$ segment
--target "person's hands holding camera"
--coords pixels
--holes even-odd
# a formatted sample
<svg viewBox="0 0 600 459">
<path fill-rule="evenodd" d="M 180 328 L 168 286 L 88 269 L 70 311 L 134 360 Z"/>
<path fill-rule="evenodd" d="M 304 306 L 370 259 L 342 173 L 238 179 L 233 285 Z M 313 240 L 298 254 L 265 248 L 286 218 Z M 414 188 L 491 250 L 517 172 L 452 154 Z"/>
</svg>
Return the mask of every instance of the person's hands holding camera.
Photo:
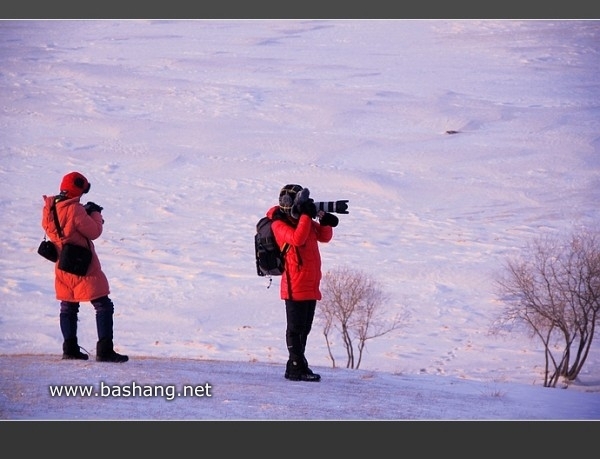
<svg viewBox="0 0 600 459">
<path fill-rule="evenodd" d="M 308 199 L 308 200 L 300 204 L 298 208 L 299 212 L 301 215 L 303 214 L 307 215 L 312 219 L 316 217 L 317 215 L 317 209 L 313 199 Z"/>
<path fill-rule="evenodd" d="M 96 212 L 102 213 L 103 208 L 97 204 L 93 202 L 87 202 L 84 206 L 85 209 L 88 215 L 91 215 L 91 213 Z"/>
</svg>

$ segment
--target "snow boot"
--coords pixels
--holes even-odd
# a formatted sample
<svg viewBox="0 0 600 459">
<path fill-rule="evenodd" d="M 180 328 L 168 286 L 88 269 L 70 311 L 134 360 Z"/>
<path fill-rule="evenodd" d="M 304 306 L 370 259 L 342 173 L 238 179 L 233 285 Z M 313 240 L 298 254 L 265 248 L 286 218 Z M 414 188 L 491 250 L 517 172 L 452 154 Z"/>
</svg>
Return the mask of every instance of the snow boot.
<svg viewBox="0 0 600 459">
<path fill-rule="evenodd" d="M 104 338 L 97 342 L 96 357 L 96 361 L 103 362 L 107 362 L 122 363 L 128 361 L 128 356 L 119 354 L 114 351 L 113 346 L 113 341 L 109 339 Z"/>
<path fill-rule="evenodd" d="M 312 376 L 313 377 L 318 381 L 322 378 L 321 377 L 320 375 L 313 372 L 309 367 L 306 358 L 304 358 L 304 363 L 305 369 L 307 374 Z"/>
<path fill-rule="evenodd" d="M 321 377 L 310 369 L 305 362 L 305 360 L 294 360 L 290 359 L 287 363 L 285 372 L 284 377 L 289 380 L 294 381 L 305 381 L 316 382 L 320 381 Z"/>
<path fill-rule="evenodd" d="M 77 338 L 67 338 L 63 343 L 63 352 L 62 359 L 69 360 L 88 360 L 88 355 L 81 352 L 80 347 L 78 344 Z"/>
</svg>

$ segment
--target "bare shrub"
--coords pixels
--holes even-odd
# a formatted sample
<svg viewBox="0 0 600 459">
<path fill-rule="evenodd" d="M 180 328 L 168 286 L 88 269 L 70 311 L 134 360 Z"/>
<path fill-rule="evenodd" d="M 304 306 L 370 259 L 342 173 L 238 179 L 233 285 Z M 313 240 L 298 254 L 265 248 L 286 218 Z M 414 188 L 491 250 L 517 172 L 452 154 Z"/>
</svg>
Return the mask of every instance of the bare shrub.
<svg viewBox="0 0 600 459">
<path fill-rule="evenodd" d="M 567 381 L 575 380 L 583 367 L 593 340 L 600 309 L 600 242 L 598 232 L 584 231 L 573 234 L 564 242 L 557 237 L 540 237 L 528 245 L 521 257 L 507 261 L 503 272 L 497 281 L 499 297 L 506 306 L 494 324 L 491 331 L 498 332 L 513 325 L 521 325 L 544 345 L 544 387 L 555 387 L 561 376 Z"/>
<path fill-rule="evenodd" d="M 346 368 L 359 369 L 367 341 L 379 337 L 399 328 L 403 323 L 405 316 L 404 312 L 399 313 L 390 319 L 386 319 L 385 306 L 389 297 L 384 293 L 379 284 L 365 273 L 348 267 L 339 267 L 325 274 L 322 283 L 322 290 L 323 296 L 318 309 L 317 316 L 323 325 L 323 333 L 325 337 L 329 354 L 334 369 L 336 365 L 332 349 L 332 335 L 336 331 L 340 334 L 347 357 Z"/>
</svg>

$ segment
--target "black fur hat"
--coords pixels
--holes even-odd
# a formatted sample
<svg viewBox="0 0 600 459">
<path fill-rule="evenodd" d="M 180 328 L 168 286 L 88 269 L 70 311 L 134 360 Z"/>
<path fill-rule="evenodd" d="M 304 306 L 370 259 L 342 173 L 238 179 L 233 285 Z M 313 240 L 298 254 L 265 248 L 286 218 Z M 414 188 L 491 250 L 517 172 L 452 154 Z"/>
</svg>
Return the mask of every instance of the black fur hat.
<svg viewBox="0 0 600 459">
<path fill-rule="evenodd" d="M 295 208 L 295 204 L 298 204 L 308 199 L 309 193 L 308 189 L 296 184 L 287 184 L 280 190 L 279 197 L 279 207 L 282 212 L 294 218 L 299 218 Z"/>
</svg>

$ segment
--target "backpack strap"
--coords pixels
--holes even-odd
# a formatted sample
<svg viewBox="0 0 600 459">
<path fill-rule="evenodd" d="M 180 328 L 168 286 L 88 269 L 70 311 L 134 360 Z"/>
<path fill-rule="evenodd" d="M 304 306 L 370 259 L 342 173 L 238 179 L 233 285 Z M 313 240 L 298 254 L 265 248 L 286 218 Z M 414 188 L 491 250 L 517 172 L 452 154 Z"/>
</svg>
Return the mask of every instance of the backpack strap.
<svg viewBox="0 0 600 459">
<path fill-rule="evenodd" d="M 56 203 L 62 200 L 60 196 L 56 196 L 54 200 L 53 204 L 51 208 L 53 214 L 55 226 L 57 230 L 58 234 L 61 239 L 64 237 L 59 221 L 56 208 Z"/>
<path fill-rule="evenodd" d="M 60 225 L 56 208 L 56 203 L 57 203 L 65 199 L 64 195 L 59 195 L 55 197 L 54 202 L 51 209 L 53 213 L 54 221 L 58 234 L 61 239 L 64 237 L 61 226 Z M 86 242 L 88 247 L 91 251 L 90 241 L 86 236 Z"/>
</svg>

